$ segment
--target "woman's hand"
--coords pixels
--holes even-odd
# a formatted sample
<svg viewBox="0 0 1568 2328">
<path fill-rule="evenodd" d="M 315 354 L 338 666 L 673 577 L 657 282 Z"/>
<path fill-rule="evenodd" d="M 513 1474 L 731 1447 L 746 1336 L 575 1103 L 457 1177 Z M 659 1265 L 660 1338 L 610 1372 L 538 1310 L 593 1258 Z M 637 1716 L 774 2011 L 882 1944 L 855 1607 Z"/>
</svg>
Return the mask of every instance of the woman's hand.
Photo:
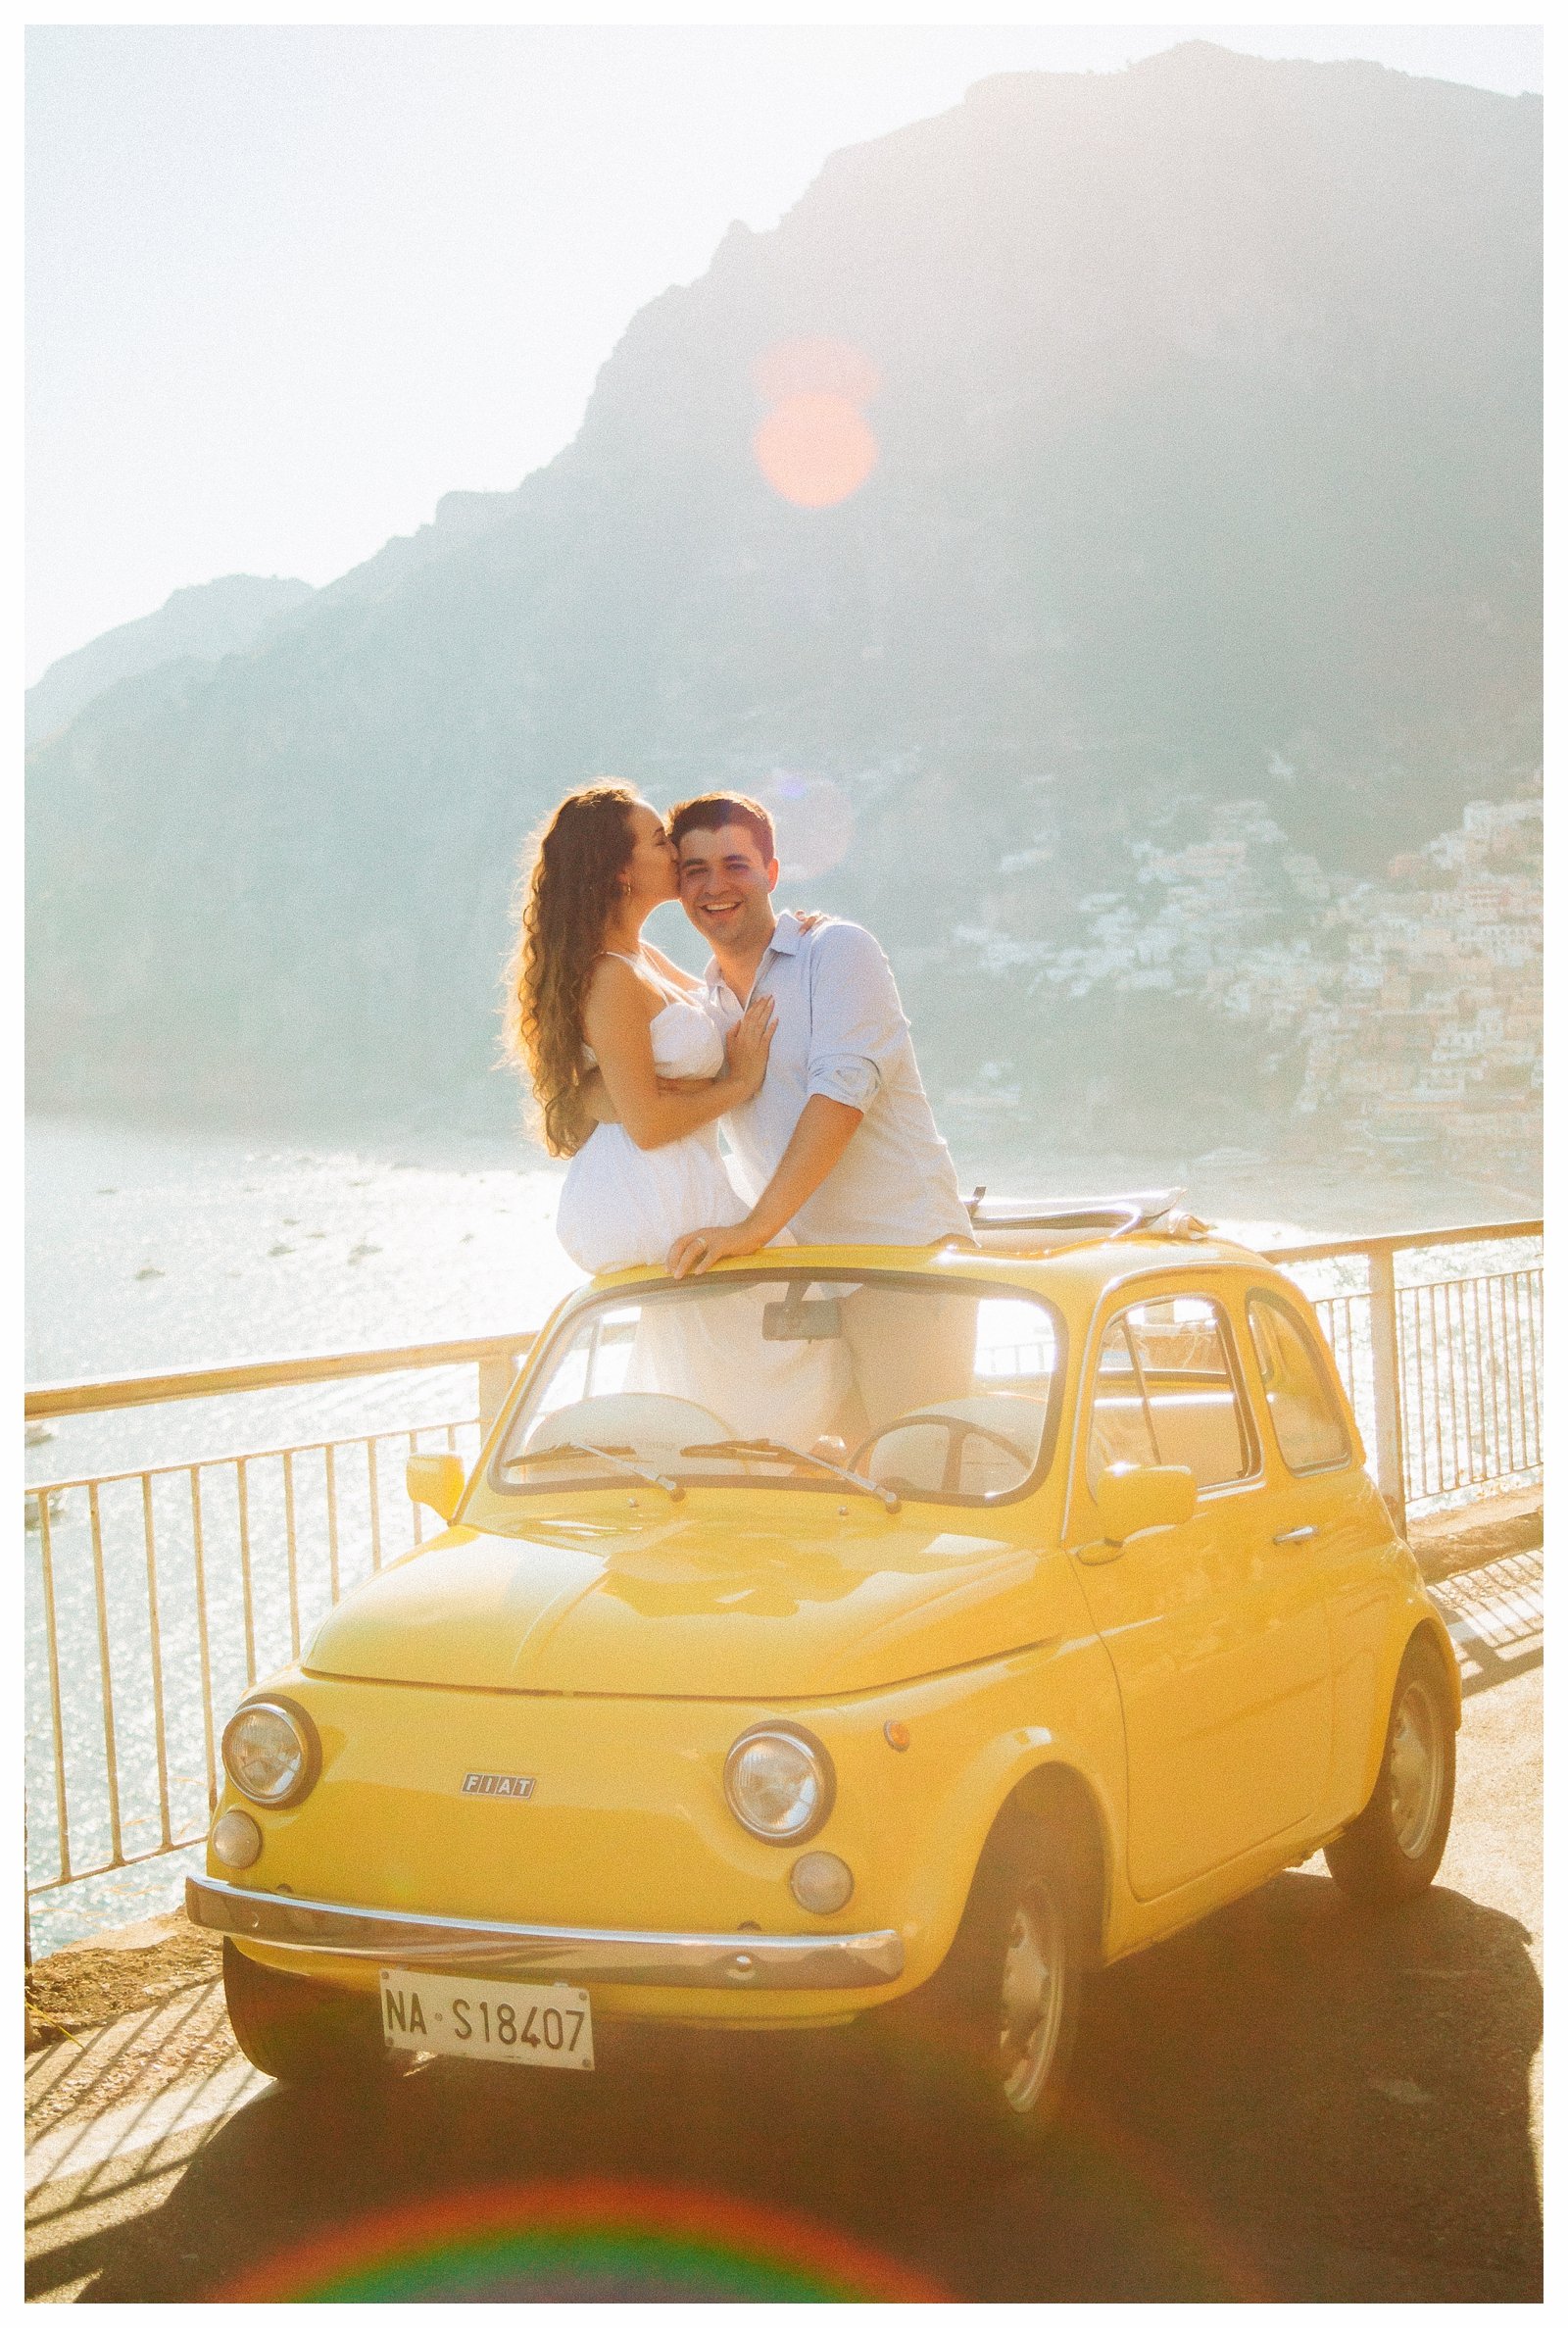
<svg viewBox="0 0 1568 2328">
<path fill-rule="evenodd" d="M 750 1255 L 760 1250 L 765 1241 L 761 1233 L 746 1221 L 735 1225 L 708 1228 L 686 1233 L 673 1242 L 666 1259 L 666 1265 L 672 1278 L 703 1274 L 716 1262 L 725 1258 Z"/>
<path fill-rule="evenodd" d="M 728 1080 L 739 1087 L 738 1098 L 751 1099 L 759 1091 L 764 1078 L 775 1020 L 775 1008 L 770 996 L 754 994 L 740 1020 L 726 1033 L 725 1044 Z"/>
</svg>

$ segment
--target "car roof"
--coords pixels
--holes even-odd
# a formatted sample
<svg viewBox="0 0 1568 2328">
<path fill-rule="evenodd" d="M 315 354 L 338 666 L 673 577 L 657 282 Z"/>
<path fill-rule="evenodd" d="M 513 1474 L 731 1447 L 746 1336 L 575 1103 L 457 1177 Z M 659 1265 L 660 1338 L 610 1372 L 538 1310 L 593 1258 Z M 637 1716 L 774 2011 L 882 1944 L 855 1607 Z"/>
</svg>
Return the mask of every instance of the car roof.
<svg viewBox="0 0 1568 2328">
<path fill-rule="evenodd" d="M 1163 1234 L 1150 1229 L 1106 1235 L 1088 1232 L 1054 1237 L 1011 1229 L 1000 1232 L 982 1231 L 978 1246 L 951 1240 L 933 1247 L 837 1246 L 769 1248 L 754 1256 L 719 1263 L 712 1274 L 753 1275 L 760 1269 L 805 1275 L 851 1274 L 862 1279 L 889 1278 L 984 1281 L 998 1287 L 1046 1294 L 1076 1309 L 1095 1302 L 1105 1288 L 1143 1275 L 1213 1276 L 1241 1269 L 1263 1281 L 1287 1282 L 1262 1254 L 1212 1232 Z M 594 1281 L 599 1288 L 631 1288 L 664 1280 L 662 1268 L 638 1268 Z"/>
</svg>

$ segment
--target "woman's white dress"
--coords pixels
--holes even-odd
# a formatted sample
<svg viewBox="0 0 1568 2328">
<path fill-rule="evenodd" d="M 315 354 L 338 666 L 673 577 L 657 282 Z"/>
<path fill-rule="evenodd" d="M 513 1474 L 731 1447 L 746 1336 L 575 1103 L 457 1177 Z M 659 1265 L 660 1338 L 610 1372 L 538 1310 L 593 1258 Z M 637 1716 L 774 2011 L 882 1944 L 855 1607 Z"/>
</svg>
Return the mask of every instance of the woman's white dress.
<svg viewBox="0 0 1568 2328">
<path fill-rule="evenodd" d="M 760 1287 L 704 1285 L 703 1297 L 655 1299 L 642 1303 L 624 1389 L 662 1392 L 708 1408 L 733 1436 L 771 1438 L 805 1448 L 831 1426 L 849 1379 L 847 1354 L 834 1342 L 771 1342 L 763 1338 L 761 1309 L 780 1297 L 777 1282 Z M 558 1212 L 557 1232 L 569 1257 L 591 1275 L 663 1263 L 675 1238 L 693 1228 L 739 1223 L 751 1209 L 724 1167 L 715 1122 L 655 1149 L 641 1150 L 619 1124 L 599 1124 L 568 1166 Z M 654 1064 L 661 1076 L 713 1078 L 724 1065 L 723 1033 L 701 1002 L 666 988 L 672 997 L 650 1022 Z M 795 1242 L 786 1229 L 775 1242 Z"/>
<path fill-rule="evenodd" d="M 620 1124 L 599 1124 L 569 1164 L 558 1211 L 557 1232 L 570 1258 L 591 1275 L 663 1262 L 674 1239 L 689 1228 L 738 1223 L 750 1209 L 725 1170 L 715 1122 L 655 1149 L 640 1150 Z M 724 1065 L 724 1039 L 717 1024 L 699 1001 L 675 994 L 650 1022 L 654 1064 L 662 1077 L 712 1079 Z"/>
</svg>

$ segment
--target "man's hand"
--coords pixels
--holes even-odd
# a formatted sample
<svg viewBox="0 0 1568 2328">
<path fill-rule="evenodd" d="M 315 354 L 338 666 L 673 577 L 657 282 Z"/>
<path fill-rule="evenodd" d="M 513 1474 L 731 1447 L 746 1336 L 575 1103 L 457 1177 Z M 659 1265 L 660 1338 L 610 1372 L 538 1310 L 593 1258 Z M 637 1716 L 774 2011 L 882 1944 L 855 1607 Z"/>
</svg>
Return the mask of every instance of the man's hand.
<svg viewBox="0 0 1568 2328">
<path fill-rule="evenodd" d="M 765 1241 L 764 1236 L 748 1221 L 731 1226 L 708 1228 L 682 1234 L 669 1249 L 666 1264 L 672 1279 L 703 1274 L 721 1259 L 748 1256 L 760 1250 Z"/>
</svg>

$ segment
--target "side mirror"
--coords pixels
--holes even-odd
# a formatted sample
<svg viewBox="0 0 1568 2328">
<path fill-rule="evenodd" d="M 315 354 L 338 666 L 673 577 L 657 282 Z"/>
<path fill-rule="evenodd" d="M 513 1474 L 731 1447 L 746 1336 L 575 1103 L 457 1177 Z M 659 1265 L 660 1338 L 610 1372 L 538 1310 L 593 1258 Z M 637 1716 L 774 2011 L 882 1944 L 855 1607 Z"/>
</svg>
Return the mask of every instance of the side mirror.
<svg viewBox="0 0 1568 2328">
<path fill-rule="evenodd" d="M 466 1485 L 465 1465 L 457 1455 L 449 1453 L 416 1454 L 408 1459 L 406 1468 L 407 1491 L 412 1502 L 432 1509 L 445 1523 L 450 1523 Z"/>
<path fill-rule="evenodd" d="M 1150 1529 L 1180 1524 L 1194 1516 L 1197 1500 L 1197 1483 L 1192 1469 L 1182 1466 L 1158 1466 L 1119 1463 L 1108 1467 L 1102 1475 L 1095 1495 L 1105 1543 L 1119 1547 L 1134 1535 Z"/>
</svg>

